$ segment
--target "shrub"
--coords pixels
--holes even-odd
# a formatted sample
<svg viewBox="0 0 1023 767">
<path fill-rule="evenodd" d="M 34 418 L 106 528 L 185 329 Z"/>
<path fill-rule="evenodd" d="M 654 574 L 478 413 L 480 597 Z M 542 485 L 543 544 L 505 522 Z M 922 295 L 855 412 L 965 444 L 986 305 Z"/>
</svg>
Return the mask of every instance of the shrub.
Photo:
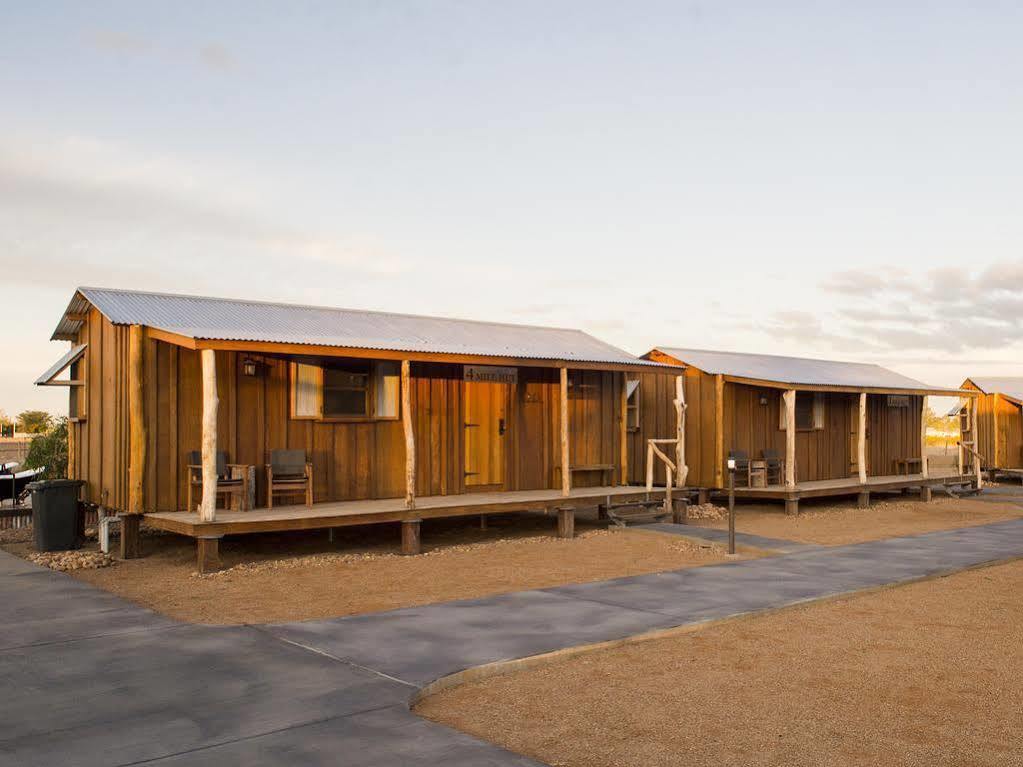
<svg viewBox="0 0 1023 767">
<path fill-rule="evenodd" d="M 34 468 L 45 467 L 43 478 L 48 479 L 66 478 L 68 461 L 68 419 L 63 417 L 56 420 L 47 431 L 38 435 L 32 439 L 25 462 L 25 467 L 30 469 Z"/>
</svg>

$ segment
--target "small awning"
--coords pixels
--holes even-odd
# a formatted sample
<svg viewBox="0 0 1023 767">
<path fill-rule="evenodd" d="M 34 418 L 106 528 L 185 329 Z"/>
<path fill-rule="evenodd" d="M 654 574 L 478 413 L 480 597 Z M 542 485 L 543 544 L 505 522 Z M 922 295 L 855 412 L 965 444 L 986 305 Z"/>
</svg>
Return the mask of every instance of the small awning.
<svg viewBox="0 0 1023 767">
<path fill-rule="evenodd" d="M 627 380 L 627 388 L 626 390 L 627 398 L 632 396 L 633 394 L 639 386 L 639 380 Z"/>
<path fill-rule="evenodd" d="M 35 381 L 35 385 L 46 386 L 79 386 L 84 383 L 80 380 L 53 380 L 71 365 L 79 360 L 84 354 L 87 348 L 88 344 L 83 344 L 73 347 L 66 353 Z"/>
</svg>

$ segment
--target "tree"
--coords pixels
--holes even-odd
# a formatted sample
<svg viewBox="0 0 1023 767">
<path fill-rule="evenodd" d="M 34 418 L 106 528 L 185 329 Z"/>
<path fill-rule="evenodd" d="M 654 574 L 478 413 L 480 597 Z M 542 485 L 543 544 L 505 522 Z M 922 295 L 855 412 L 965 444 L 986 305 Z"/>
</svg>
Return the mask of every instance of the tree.
<svg viewBox="0 0 1023 767">
<path fill-rule="evenodd" d="M 53 422 L 53 418 L 49 413 L 39 410 L 27 410 L 19 414 L 17 421 L 20 427 L 20 430 L 26 433 L 39 434 L 46 432 Z"/>
<path fill-rule="evenodd" d="M 31 469 L 45 467 L 43 479 L 55 479 L 67 477 L 68 455 L 68 420 L 65 416 L 55 420 L 51 420 L 51 426 L 45 433 L 39 434 L 32 439 L 25 462 L 25 468 Z"/>
</svg>

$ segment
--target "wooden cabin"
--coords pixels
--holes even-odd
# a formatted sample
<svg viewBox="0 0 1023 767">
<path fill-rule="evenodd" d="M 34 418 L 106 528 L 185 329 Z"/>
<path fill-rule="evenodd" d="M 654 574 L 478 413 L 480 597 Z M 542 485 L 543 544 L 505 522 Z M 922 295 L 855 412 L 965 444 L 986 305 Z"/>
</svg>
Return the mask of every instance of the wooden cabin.
<svg viewBox="0 0 1023 767">
<path fill-rule="evenodd" d="M 929 498 L 931 485 L 948 480 L 929 471 L 926 452 L 924 415 L 929 395 L 959 395 L 961 391 L 932 387 L 876 365 L 754 354 L 657 347 L 643 357 L 648 360 L 684 367 L 683 437 L 677 462 L 688 486 L 701 489 L 702 500 L 728 486 L 728 456 L 737 457 L 736 494 L 741 497 L 785 500 L 788 511 L 797 512 L 799 498 L 854 494 L 867 504 L 870 492 L 920 486 Z M 637 443 L 666 430 L 662 402 L 665 396 L 655 390 L 669 382 L 650 380 L 639 404 L 638 428 L 631 436 Z M 638 481 L 635 464 L 630 479 Z"/>
<path fill-rule="evenodd" d="M 647 494 L 629 484 L 634 476 L 627 423 L 627 378 L 641 375 L 672 382 L 682 371 L 676 366 L 634 357 L 581 331 L 328 308 L 82 287 L 75 292 L 52 337 L 72 346 L 36 383 L 70 387 L 69 475 L 84 480 L 83 500 L 125 514 L 123 539 L 130 557 L 139 514 L 148 514 L 148 524 L 197 538 L 202 568 L 216 566 L 216 542 L 222 534 L 312 528 L 401 520 L 406 551 L 417 550 L 420 518 L 534 509 L 560 510 L 565 526 L 571 509 Z M 302 450 L 311 468 L 312 507 L 300 506 L 306 487 L 290 499 L 270 499 L 267 466 L 276 449 Z M 221 499 L 232 508 L 217 509 L 217 451 L 226 452 L 232 480 L 244 481 L 246 491 Z M 676 424 L 664 424 L 666 438 L 675 436 Z M 196 450 L 202 455 L 197 469 L 188 457 Z M 192 489 L 195 509 L 185 507 Z"/>
<path fill-rule="evenodd" d="M 963 382 L 961 389 L 977 392 L 975 422 L 971 421 L 970 410 L 963 402 L 957 410 L 960 418 L 960 429 L 964 443 L 970 443 L 974 435 L 976 440 L 976 452 L 983 468 L 993 480 L 999 473 L 1023 477 L 1023 377 L 970 377 Z M 964 458 L 960 447 L 960 462 Z"/>
</svg>

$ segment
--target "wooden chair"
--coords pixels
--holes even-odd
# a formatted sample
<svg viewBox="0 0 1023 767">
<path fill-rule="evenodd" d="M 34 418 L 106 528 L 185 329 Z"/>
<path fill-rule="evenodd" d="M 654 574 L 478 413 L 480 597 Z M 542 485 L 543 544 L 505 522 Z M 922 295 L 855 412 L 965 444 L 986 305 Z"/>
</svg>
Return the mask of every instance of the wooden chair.
<svg viewBox="0 0 1023 767">
<path fill-rule="evenodd" d="M 785 459 L 778 450 L 770 449 L 763 449 L 762 456 L 766 466 L 767 476 L 767 484 L 784 484 L 785 478 Z"/>
<path fill-rule="evenodd" d="M 273 508 L 274 495 L 293 495 L 304 494 L 306 505 L 311 507 L 313 503 L 313 468 L 311 463 L 307 462 L 305 451 L 292 449 L 276 449 L 271 451 L 270 463 L 266 465 L 268 493 L 268 508 Z"/>
<path fill-rule="evenodd" d="M 728 458 L 735 460 L 735 470 L 737 481 L 743 481 L 746 487 L 751 486 L 751 462 L 747 452 L 740 450 L 729 450 Z"/>
<path fill-rule="evenodd" d="M 229 463 L 227 453 L 219 450 L 216 455 L 217 473 L 217 483 L 216 494 L 226 496 L 225 505 L 228 509 L 234 508 L 234 497 L 238 496 L 240 510 L 249 511 L 249 466 Z M 202 457 L 200 451 L 190 451 L 188 455 L 187 510 L 192 511 L 197 508 L 193 504 L 193 488 L 197 488 L 200 499 L 202 492 Z"/>
</svg>

